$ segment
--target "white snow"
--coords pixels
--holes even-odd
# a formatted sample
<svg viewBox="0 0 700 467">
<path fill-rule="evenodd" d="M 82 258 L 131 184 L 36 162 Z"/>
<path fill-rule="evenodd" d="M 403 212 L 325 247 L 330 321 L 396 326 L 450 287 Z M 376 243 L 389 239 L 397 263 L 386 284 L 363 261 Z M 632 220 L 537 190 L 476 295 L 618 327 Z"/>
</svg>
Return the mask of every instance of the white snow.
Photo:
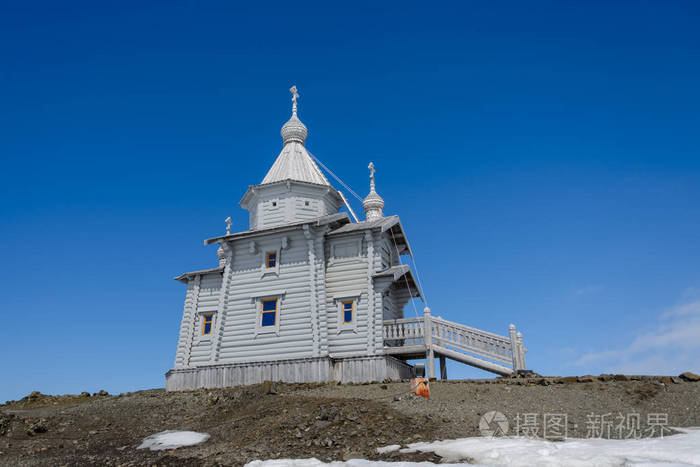
<svg viewBox="0 0 700 467">
<path fill-rule="evenodd" d="M 525 466 L 576 467 L 581 466 L 649 467 L 700 466 L 700 428 L 674 428 L 682 434 L 657 438 L 648 438 L 635 440 L 585 439 L 570 439 L 560 442 L 554 442 L 538 439 L 496 437 L 492 438 L 480 437 L 410 444 L 400 452 L 433 452 L 448 462 L 459 462 L 467 458 L 481 466 Z M 246 466 L 255 467 L 414 467 L 435 465 L 430 463 L 390 462 L 371 461 L 355 459 L 344 462 L 325 463 L 316 459 L 279 459 L 251 462 Z M 399 447 L 392 445 L 377 449 L 380 453 L 396 451 Z M 467 465 L 475 467 L 475 464 L 451 464 L 456 465 Z"/>
<path fill-rule="evenodd" d="M 563 466 L 570 467 L 595 465 L 600 467 L 613 466 L 641 466 L 700 465 L 700 428 L 675 429 L 682 434 L 657 438 L 651 438 L 628 440 L 599 439 L 575 439 L 571 438 L 561 442 L 550 442 L 542 439 L 483 437 L 410 444 L 407 448 L 423 452 L 433 452 L 449 462 L 453 462 L 468 458 L 480 464 L 498 466 Z"/>
<path fill-rule="evenodd" d="M 176 449 L 180 447 L 191 446 L 200 444 L 206 441 L 210 438 L 210 434 L 190 431 L 167 430 L 162 432 L 152 435 L 144 439 L 142 443 L 137 449 L 144 449 L 149 448 L 153 451 L 157 450 Z"/>
</svg>

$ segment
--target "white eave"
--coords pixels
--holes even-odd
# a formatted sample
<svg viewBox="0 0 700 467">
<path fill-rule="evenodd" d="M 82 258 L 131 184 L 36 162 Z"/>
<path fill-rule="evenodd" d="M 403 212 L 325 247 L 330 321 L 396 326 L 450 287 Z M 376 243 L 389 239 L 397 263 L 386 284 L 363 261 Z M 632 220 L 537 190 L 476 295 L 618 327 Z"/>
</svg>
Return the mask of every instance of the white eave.
<svg viewBox="0 0 700 467">
<path fill-rule="evenodd" d="M 372 277 L 376 279 L 386 278 L 390 279 L 398 288 L 407 288 L 413 297 L 419 297 L 423 299 L 422 291 L 421 290 L 414 278 L 411 270 L 408 265 L 397 265 L 375 273 Z"/>
<path fill-rule="evenodd" d="M 296 229 L 302 225 L 313 224 L 316 226 L 331 225 L 341 225 L 350 222 L 349 216 L 346 212 L 342 212 L 313 219 L 283 225 L 260 229 L 244 231 L 232 234 L 206 239 L 203 244 L 208 245 L 243 238 L 255 237 L 261 235 L 265 235 L 274 232 L 281 232 Z"/>
<path fill-rule="evenodd" d="M 216 267 L 218 268 L 213 268 L 195 271 L 184 273 L 181 275 L 174 278 L 174 279 L 184 283 L 190 278 L 194 277 L 198 275 L 204 275 L 214 273 L 223 273 L 224 267 Z"/>
<path fill-rule="evenodd" d="M 331 185 L 327 184 L 320 184 L 290 179 L 285 179 L 279 181 L 257 185 L 250 186 L 238 204 L 245 209 L 247 208 L 247 204 L 254 193 L 268 187 L 283 186 L 286 184 L 290 185 L 294 184 L 325 189 L 341 202 L 342 199 L 335 188 Z"/>
</svg>

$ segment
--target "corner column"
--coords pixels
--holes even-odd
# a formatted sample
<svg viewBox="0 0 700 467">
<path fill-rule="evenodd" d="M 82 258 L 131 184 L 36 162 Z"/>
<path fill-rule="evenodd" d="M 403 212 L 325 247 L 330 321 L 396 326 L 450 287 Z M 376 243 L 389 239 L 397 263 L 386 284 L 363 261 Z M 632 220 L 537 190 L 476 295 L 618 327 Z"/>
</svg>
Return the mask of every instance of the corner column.
<svg viewBox="0 0 700 467">
<path fill-rule="evenodd" d="M 426 362 L 427 378 L 435 378 L 435 365 L 434 352 L 432 344 L 432 334 L 431 311 L 429 307 L 424 308 L 424 342 L 426 349 Z"/>
<path fill-rule="evenodd" d="M 224 264 L 224 270 L 222 276 L 222 280 L 217 308 L 216 321 L 216 327 L 211 349 L 210 354 L 210 362 L 218 362 L 224 332 L 226 313 L 226 308 L 228 301 L 228 295 L 232 272 L 233 254 L 233 247 L 229 244 L 225 242 L 220 245 L 223 251 L 222 261 Z"/>
<path fill-rule="evenodd" d="M 512 366 L 515 374 L 520 369 L 522 369 L 522 365 L 520 359 L 520 355 L 515 326 L 514 324 L 509 324 L 509 334 L 511 346 Z"/>
<path fill-rule="evenodd" d="M 367 261 L 368 265 L 367 276 L 367 287 L 368 293 L 367 316 L 368 321 L 367 334 L 367 338 L 368 354 L 373 355 L 375 354 L 375 340 L 374 335 L 376 331 L 375 328 L 375 295 L 373 279 L 374 269 L 374 239 L 371 231 L 365 231 L 365 239 L 367 243 Z"/>
<path fill-rule="evenodd" d="M 320 355 L 320 338 L 318 312 L 317 308 L 316 277 L 316 258 L 314 241 L 312 233 L 308 224 L 304 224 L 303 229 L 304 235 L 307 241 L 309 269 L 310 304 L 312 336 L 312 354 L 315 358 Z"/>
</svg>

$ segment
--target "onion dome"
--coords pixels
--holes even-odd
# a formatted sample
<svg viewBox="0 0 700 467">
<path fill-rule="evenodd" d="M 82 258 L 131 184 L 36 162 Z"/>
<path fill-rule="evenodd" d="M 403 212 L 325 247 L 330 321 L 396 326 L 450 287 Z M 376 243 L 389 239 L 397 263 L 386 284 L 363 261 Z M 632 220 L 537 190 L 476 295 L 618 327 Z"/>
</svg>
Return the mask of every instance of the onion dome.
<svg viewBox="0 0 700 467">
<path fill-rule="evenodd" d="M 375 179 L 374 172 L 375 174 L 374 164 L 370 162 L 369 167 L 370 173 L 370 192 L 364 200 L 362 204 L 365 212 L 365 217 L 366 221 L 372 221 L 383 218 L 383 208 L 385 204 L 384 199 L 375 192 Z"/>
<path fill-rule="evenodd" d="M 297 101 L 298 95 L 296 87 L 295 85 L 289 90 L 292 94 L 293 109 L 292 110 L 292 116 L 283 126 L 281 130 L 281 136 L 285 145 L 291 142 L 297 142 L 303 145 L 308 134 L 308 128 L 301 122 L 297 116 Z"/>
</svg>

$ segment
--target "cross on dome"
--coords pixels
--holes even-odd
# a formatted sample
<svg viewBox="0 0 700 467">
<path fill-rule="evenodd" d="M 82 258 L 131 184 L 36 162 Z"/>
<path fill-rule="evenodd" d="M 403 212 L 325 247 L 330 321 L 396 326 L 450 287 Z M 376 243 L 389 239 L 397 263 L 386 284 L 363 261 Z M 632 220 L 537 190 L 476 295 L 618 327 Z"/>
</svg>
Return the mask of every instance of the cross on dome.
<svg viewBox="0 0 700 467">
<path fill-rule="evenodd" d="M 295 117 L 297 113 L 297 100 L 299 96 L 297 89 L 297 88 L 294 84 L 289 90 L 292 95 L 292 101 L 293 103 L 292 112 Z"/>
</svg>

